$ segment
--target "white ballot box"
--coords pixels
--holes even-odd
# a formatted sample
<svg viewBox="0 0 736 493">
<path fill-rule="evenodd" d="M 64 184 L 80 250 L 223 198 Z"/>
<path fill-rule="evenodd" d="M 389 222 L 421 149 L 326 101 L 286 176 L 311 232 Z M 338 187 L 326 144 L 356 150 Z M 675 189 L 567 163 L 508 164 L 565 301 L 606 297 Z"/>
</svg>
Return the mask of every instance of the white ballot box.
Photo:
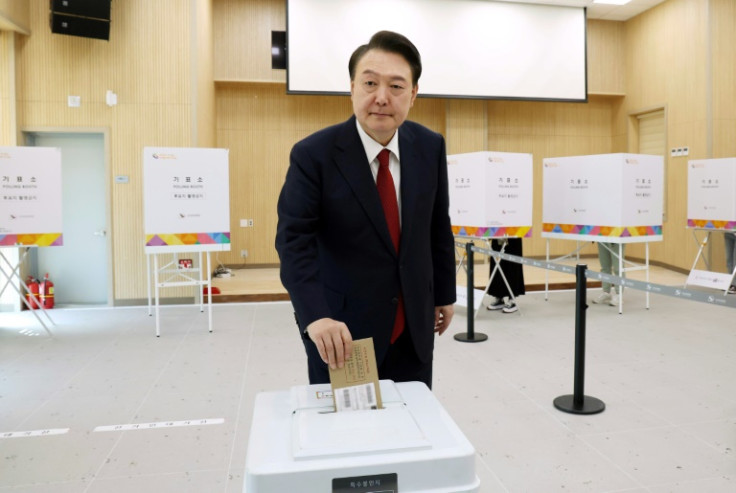
<svg viewBox="0 0 736 493">
<path fill-rule="evenodd" d="M 246 460 L 244 492 L 248 493 L 281 492 L 326 493 L 453 492 L 478 492 L 480 483 L 475 473 L 475 450 L 426 385 L 418 382 L 397 383 L 383 379 L 380 383 L 384 409 L 335 412 L 329 384 L 294 387 L 289 391 L 261 392 L 256 397 Z"/>
<path fill-rule="evenodd" d="M 722 230 L 736 230 L 736 158 L 725 158 L 721 159 L 688 160 L 688 190 L 687 227 L 692 228 Z"/>
<path fill-rule="evenodd" d="M 662 156 L 620 153 L 610 154 L 552 158 L 544 158 L 543 163 L 543 226 L 542 237 L 564 239 L 600 241 L 622 243 L 662 241 L 664 173 Z"/>
<path fill-rule="evenodd" d="M 476 152 L 448 156 L 448 175 L 450 202 L 450 215 L 453 232 L 456 236 L 463 236 L 483 238 L 519 237 L 530 237 L 532 228 L 533 182 L 533 160 L 531 154 L 492 152 Z"/>
</svg>

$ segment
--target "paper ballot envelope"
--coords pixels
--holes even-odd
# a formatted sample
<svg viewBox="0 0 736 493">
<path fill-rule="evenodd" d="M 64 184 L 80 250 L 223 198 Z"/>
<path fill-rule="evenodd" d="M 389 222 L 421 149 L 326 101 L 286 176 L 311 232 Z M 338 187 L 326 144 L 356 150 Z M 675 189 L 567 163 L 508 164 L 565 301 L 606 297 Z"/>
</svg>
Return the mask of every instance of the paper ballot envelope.
<svg viewBox="0 0 736 493">
<path fill-rule="evenodd" d="M 330 369 L 330 378 L 336 412 L 372 409 L 382 409 L 382 405 L 374 347 L 372 338 L 353 340 L 353 350 L 351 356 L 345 363 L 343 367 L 334 370 Z"/>
</svg>

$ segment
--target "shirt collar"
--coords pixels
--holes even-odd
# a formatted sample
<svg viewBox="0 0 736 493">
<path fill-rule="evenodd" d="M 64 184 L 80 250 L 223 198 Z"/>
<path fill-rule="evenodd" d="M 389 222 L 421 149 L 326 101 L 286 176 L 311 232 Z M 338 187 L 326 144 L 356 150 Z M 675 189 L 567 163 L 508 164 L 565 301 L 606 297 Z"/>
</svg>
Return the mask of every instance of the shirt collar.
<svg viewBox="0 0 736 493">
<path fill-rule="evenodd" d="M 397 130 L 392 138 L 386 146 L 384 146 L 377 142 L 367 134 L 356 119 L 356 126 L 369 163 L 372 163 L 377 157 L 380 151 L 385 148 L 387 149 L 396 156 L 397 160 L 400 160 L 398 140 L 399 128 Z"/>
</svg>

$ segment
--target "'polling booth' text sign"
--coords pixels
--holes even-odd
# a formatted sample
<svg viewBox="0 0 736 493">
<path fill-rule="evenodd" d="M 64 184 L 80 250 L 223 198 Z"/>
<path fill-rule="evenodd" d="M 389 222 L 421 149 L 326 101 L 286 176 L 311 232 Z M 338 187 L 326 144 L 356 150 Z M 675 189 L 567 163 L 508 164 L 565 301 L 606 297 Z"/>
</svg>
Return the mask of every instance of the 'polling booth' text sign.
<svg viewBox="0 0 736 493">
<path fill-rule="evenodd" d="M 57 148 L 31 147 L 0 147 L 0 246 L 37 246 L 42 247 L 63 245 L 62 222 L 62 171 L 61 150 Z"/>
<path fill-rule="evenodd" d="M 688 194 L 687 227 L 692 228 L 720 230 L 736 230 L 736 158 L 723 158 L 718 159 L 692 160 L 688 162 Z"/>
<path fill-rule="evenodd" d="M 599 155 L 547 158 L 543 159 L 543 226 L 542 237 L 627 243 L 662 240 L 663 193 L 664 187 L 663 156 L 633 154 L 605 154 Z"/>
<path fill-rule="evenodd" d="M 143 149 L 144 187 L 145 248 L 147 252 L 204 251 L 230 251 L 229 184 L 229 171 L 228 150 L 205 148 L 159 148 L 147 147 Z"/>
<path fill-rule="evenodd" d="M 476 152 L 448 156 L 448 173 L 450 196 L 450 215 L 453 232 L 456 236 L 464 236 L 480 238 L 520 237 L 531 237 L 532 225 L 533 186 L 532 154 L 493 152 Z"/>
</svg>

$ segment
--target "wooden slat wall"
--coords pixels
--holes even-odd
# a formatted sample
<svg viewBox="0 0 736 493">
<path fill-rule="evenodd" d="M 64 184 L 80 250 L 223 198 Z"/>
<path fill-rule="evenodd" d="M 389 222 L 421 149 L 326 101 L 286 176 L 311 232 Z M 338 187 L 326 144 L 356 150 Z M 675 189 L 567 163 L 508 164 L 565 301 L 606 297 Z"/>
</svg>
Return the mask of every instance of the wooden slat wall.
<svg viewBox="0 0 736 493">
<path fill-rule="evenodd" d="M 713 73 L 713 158 L 719 158 L 736 157 L 736 62 L 736 7 L 736 3 L 732 0 L 711 0 L 710 6 L 711 14 Z"/>
<path fill-rule="evenodd" d="M 214 75 L 216 81 L 285 82 L 285 70 L 271 70 L 271 31 L 286 31 L 286 0 L 214 0 L 213 7 L 214 21 L 213 25 L 215 50 Z"/>
<path fill-rule="evenodd" d="M 14 41 L 15 33 L 11 31 L 0 31 L 0 145 L 5 146 L 16 145 L 15 98 L 15 87 L 14 80 L 15 74 L 14 65 L 15 61 L 14 46 Z"/>
<path fill-rule="evenodd" d="M 110 129 L 111 175 L 128 175 L 129 184 L 111 184 L 114 293 L 115 300 L 144 299 L 146 295 L 142 187 L 142 149 L 146 146 L 188 147 L 192 144 L 193 90 L 191 72 L 192 0 L 168 0 L 164 2 L 145 0 L 113 1 L 112 5 L 110 42 L 50 33 L 48 22 L 49 3 L 45 0 L 32 0 L 30 10 L 31 36 L 20 37 L 16 44 L 18 125 L 20 129 L 31 127 L 105 127 Z M 118 106 L 108 107 L 105 103 L 105 93 L 109 88 L 118 94 Z M 67 95 L 81 95 L 81 108 L 67 108 Z M 192 295 L 191 289 L 165 291 L 164 296 Z"/>
<path fill-rule="evenodd" d="M 710 19 L 711 33 L 710 44 L 712 60 L 712 158 L 736 157 L 736 63 L 736 3 L 732 0 L 710 0 Z M 725 252 L 725 246 L 723 240 L 719 237 L 712 242 L 712 257 L 714 261 L 714 268 L 726 273 Z"/>
<path fill-rule="evenodd" d="M 194 115 L 192 128 L 196 130 L 196 135 L 192 140 L 192 145 L 198 147 L 215 147 L 216 143 L 215 98 L 214 71 L 213 21 L 212 4 L 210 0 L 190 0 L 193 4 L 193 18 L 195 25 L 193 29 L 193 45 L 190 50 L 194 56 L 191 67 L 192 72 L 193 84 L 196 89 L 196 97 L 194 101 Z"/>
<path fill-rule="evenodd" d="M 667 106 L 667 148 L 687 146 L 691 149 L 689 157 L 664 157 L 667 170 L 667 220 L 663 226 L 664 241 L 651 244 L 650 252 L 652 259 L 689 270 L 697 252 L 697 246 L 686 227 L 687 211 L 687 160 L 708 158 L 707 141 L 707 85 L 710 77 L 707 71 L 708 46 L 707 25 L 708 0 L 669 0 L 626 22 L 626 83 L 627 93 L 624 103 L 624 111 L 632 114 L 650 108 Z M 627 250 L 627 254 L 643 258 L 644 250 L 641 246 L 633 246 Z M 635 139 L 631 138 L 628 151 L 636 152 Z"/>
<path fill-rule="evenodd" d="M 625 25 L 621 22 L 617 22 L 588 19 L 587 24 L 587 55 L 588 93 L 598 95 L 615 95 L 622 96 L 626 94 L 625 59 Z"/>
</svg>

